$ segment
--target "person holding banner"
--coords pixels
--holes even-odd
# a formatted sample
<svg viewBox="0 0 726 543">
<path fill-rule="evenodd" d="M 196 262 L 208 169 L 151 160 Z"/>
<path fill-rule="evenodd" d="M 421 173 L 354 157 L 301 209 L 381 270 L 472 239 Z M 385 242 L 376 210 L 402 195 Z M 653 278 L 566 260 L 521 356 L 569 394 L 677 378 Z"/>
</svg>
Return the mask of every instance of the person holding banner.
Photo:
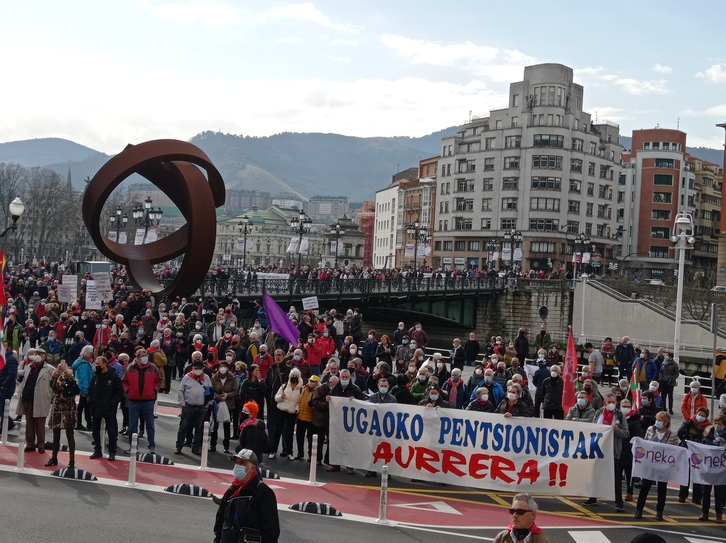
<svg viewBox="0 0 726 543">
<path fill-rule="evenodd" d="M 534 417 L 533 408 L 521 400 L 521 394 L 522 390 L 520 385 L 513 383 L 508 388 L 507 396 L 501 400 L 495 412 L 502 414 L 507 418 L 512 417 Z"/>
<path fill-rule="evenodd" d="M 709 415 L 709 410 L 706 406 L 698 408 L 695 414 L 689 419 L 684 421 L 678 431 L 678 436 L 681 446 L 686 447 L 686 441 L 692 441 L 699 443 L 703 441 L 705 432 L 710 423 L 708 419 Z M 701 485 L 694 482 L 693 485 L 692 500 L 694 504 L 701 505 L 702 489 Z M 689 487 L 681 485 L 679 493 L 679 503 L 685 503 L 688 493 Z M 689 483 L 692 481 L 689 476 Z"/>
<path fill-rule="evenodd" d="M 538 509 L 538 505 L 531 495 L 527 493 L 521 493 L 513 496 L 512 507 L 508 510 L 512 516 L 512 520 L 507 529 L 499 533 L 494 539 L 494 543 L 549 543 L 549 540 L 535 523 Z"/>
<path fill-rule="evenodd" d="M 703 521 L 709 520 L 709 514 L 712 488 L 714 489 L 716 520 L 717 524 L 723 524 L 723 510 L 726 500 L 726 485 L 717 485 L 702 484 L 702 513 L 698 520 Z M 711 428 L 707 430 L 702 443 L 722 448 L 726 447 L 726 415 L 720 414 L 714 418 L 714 424 Z"/>
<path fill-rule="evenodd" d="M 628 441 L 623 444 L 617 470 L 616 481 L 621 480 L 623 472 L 625 473 L 627 494 L 624 501 L 632 501 L 634 484 L 632 473 L 633 456 L 631 442 L 634 437 L 644 437 L 645 431 L 642 424 L 641 418 L 637 411 L 633 409 L 630 399 L 623 399 L 620 404 L 620 408 L 627 421 L 629 434 Z"/>
<path fill-rule="evenodd" d="M 645 440 L 665 444 L 678 445 L 678 436 L 670 430 L 671 422 L 671 415 L 666 411 L 661 411 L 656 416 L 655 424 L 647 429 L 645 435 Z M 637 502 L 634 519 L 641 519 L 644 506 L 651 488 L 655 481 L 643 477 L 642 483 Z M 656 519 L 662 521 L 665 504 L 667 488 L 667 481 L 657 481 L 657 494 Z"/>
</svg>

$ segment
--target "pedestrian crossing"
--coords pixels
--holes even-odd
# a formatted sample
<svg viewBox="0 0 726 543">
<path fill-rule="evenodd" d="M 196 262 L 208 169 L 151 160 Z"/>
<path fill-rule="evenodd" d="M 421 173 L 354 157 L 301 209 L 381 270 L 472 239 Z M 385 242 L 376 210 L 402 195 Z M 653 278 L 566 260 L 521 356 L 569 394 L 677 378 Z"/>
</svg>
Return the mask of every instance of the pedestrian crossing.
<svg viewBox="0 0 726 543">
<path fill-rule="evenodd" d="M 564 543 L 628 543 L 635 537 L 645 532 L 658 535 L 668 543 L 721 543 L 726 541 L 726 533 L 722 527 L 713 528 L 712 535 L 692 535 L 684 533 L 672 532 L 667 530 L 645 529 L 633 527 L 617 528 L 603 530 L 595 530 L 589 529 L 575 530 L 543 528 L 543 530 L 551 542 Z"/>
</svg>

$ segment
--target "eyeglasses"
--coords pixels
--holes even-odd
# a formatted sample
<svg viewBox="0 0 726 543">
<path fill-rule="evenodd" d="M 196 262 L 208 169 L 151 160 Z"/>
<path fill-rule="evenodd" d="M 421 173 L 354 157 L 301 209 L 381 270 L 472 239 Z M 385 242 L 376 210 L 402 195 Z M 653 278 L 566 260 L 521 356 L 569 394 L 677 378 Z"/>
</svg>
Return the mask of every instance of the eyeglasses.
<svg viewBox="0 0 726 543">
<path fill-rule="evenodd" d="M 509 513 L 513 515 L 515 513 L 520 516 L 533 511 L 534 510 L 529 510 L 518 508 L 519 509 L 509 508 Z"/>
</svg>

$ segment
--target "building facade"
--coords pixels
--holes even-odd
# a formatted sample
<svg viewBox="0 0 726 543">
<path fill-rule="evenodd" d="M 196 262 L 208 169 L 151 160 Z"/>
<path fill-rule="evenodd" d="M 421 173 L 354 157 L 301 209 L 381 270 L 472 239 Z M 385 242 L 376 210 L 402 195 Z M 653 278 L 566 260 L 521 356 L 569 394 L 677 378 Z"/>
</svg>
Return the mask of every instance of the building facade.
<svg viewBox="0 0 726 543">
<path fill-rule="evenodd" d="M 525 68 L 523 81 L 511 84 L 507 108 L 491 111 L 489 117 L 474 119 L 462 127 L 456 135 L 442 139 L 442 156 L 438 160 L 437 208 L 434 229 L 433 266 L 463 269 L 518 266 L 525 270 L 570 267 L 578 233 L 589 238 L 587 251 L 602 255 L 605 264 L 614 259 L 617 233 L 614 188 L 619 177 L 622 148 L 619 142 L 619 126 L 606 122 L 594 123 L 584 109 L 584 88 L 573 81 L 573 69 L 559 64 L 542 64 Z M 521 233 L 521 242 L 513 243 L 508 234 Z"/>
<path fill-rule="evenodd" d="M 311 197 L 309 201 L 305 203 L 304 210 L 313 220 L 321 223 L 334 222 L 340 218 L 348 214 L 350 212 L 348 198 L 344 196 L 325 196 L 317 195 Z"/>
</svg>

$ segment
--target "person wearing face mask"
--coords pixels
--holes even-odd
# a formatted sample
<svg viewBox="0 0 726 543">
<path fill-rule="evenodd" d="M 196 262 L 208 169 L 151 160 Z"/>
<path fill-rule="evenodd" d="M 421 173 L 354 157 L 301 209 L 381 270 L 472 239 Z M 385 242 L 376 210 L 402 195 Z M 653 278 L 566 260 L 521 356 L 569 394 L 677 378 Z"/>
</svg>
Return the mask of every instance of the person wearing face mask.
<svg viewBox="0 0 726 543">
<path fill-rule="evenodd" d="M 476 391 L 475 398 L 467 405 L 466 410 L 493 413 L 496 411 L 496 406 L 490 399 L 489 390 L 485 388 L 481 388 Z"/>
<path fill-rule="evenodd" d="M 460 338 L 454 338 L 452 342 L 452 349 L 449 356 L 451 364 L 452 369 L 455 368 L 463 369 L 466 361 L 466 356 L 465 349 L 462 347 Z M 417 343 L 422 350 L 424 348 L 420 346 L 420 343 Z"/>
<path fill-rule="evenodd" d="M 65 430 L 66 437 L 68 442 L 69 458 L 69 467 L 74 468 L 75 448 L 74 428 L 76 424 L 77 413 L 74 390 L 70 397 L 65 391 L 66 387 L 72 387 L 75 380 L 73 371 L 62 361 L 51 377 L 50 386 L 53 393 L 52 404 L 47 426 L 53 431 L 52 456 L 44 466 L 56 466 L 58 462 L 58 453 L 60 446 L 61 430 Z"/>
<path fill-rule="evenodd" d="M 614 484 L 615 496 L 615 512 L 623 512 L 624 506 L 622 492 L 622 479 L 619 475 L 619 460 L 623 445 L 623 441 L 627 440 L 629 436 L 629 431 L 626 419 L 622 412 L 617 407 L 617 399 L 614 394 L 608 393 L 604 399 L 604 405 L 595 414 L 594 423 L 613 427 Z M 587 506 L 593 506 L 597 505 L 597 498 L 591 498 L 582 503 Z"/>
<path fill-rule="evenodd" d="M 615 357 L 614 359 L 615 348 L 610 337 L 606 337 L 600 349 L 600 352 L 603 358 L 603 367 L 602 384 L 607 386 L 617 386 L 617 382 L 613 385 L 613 381 L 617 381 L 618 377 L 617 373 L 618 371 L 616 364 Z"/>
<path fill-rule="evenodd" d="M 321 335 L 319 331 L 316 331 L 308 335 L 307 342 L 304 347 L 304 357 L 310 365 L 312 373 L 316 375 L 321 375 L 321 367 L 323 356 L 323 343 L 319 339 Z"/>
<path fill-rule="evenodd" d="M 641 406 L 638 412 L 642 419 L 643 423 L 646 427 L 654 424 L 656 415 L 660 410 L 656 405 L 654 395 L 650 390 L 645 392 L 641 393 L 641 401 L 640 399 Z"/>
<path fill-rule="evenodd" d="M 625 379 L 620 379 L 617 385 L 611 390 L 616 396 L 618 400 L 618 405 L 620 405 L 621 401 L 625 399 L 629 400 L 632 406 L 633 400 L 633 393 L 631 387 L 630 389 L 629 382 Z"/>
<path fill-rule="evenodd" d="M 410 386 L 410 390 L 416 403 L 420 403 L 425 397 L 428 385 L 429 375 L 428 367 L 424 366 L 419 369 L 415 379 Z"/>
<path fill-rule="evenodd" d="M 65 344 L 57 339 L 57 335 L 55 329 L 50 329 L 46 340 L 40 344 L 40 348 L 44 350 L 47 354 L 46 363 L 50 364 L 51 366 L 56 367 L 61 360 L 65 360 L 66 356 Z"/>
<path fill-rule="evenodd" d="M 396 385 L 396 381 L 395 377 L 391 372 L 390 366 L 384 362 L 379 362 L 374 371 L 369 375 L 365 385 L 366 386 L 360 390 L 366 390 L 374 392 L 378 392 L 378 383 L 380 379 L 386 379 L 389 383 L 389 390 Z"/>
<path fill-rule="evenodd" d="M 352 399 L 365 400 L 366 396 L 352 381 L 350 373 L 347 367 L 339 371 L 340 378 L 337 383 L 330 388 L 329 392 L 325 398 L 326 403 L 329 403 L 332 397 L 342 397 Z M 339 465 L 329 465 L 326 471 L 332 472 L 341 470 Z M 347 467 L 347 473 L 351 475 L 355 472 L 352 467 Z M 328 384 L 332 384 L 332 377 Z"/>
<path fill-rule="evenodd" d="M 396 372 L 400 373 L 404 372 L 404 368 L 406 368 L 409 362 L 412 357 L 414 350 L 411 348 L 408 336 L 403 336 L 401 343 L 396 349 L 395 357 L 396 363 Z"/>
<path fill-rule="evenodd" d="M 444 383 L 450 378 L 451 374 L 447 366 L 446 362 L 441 353 L 437 352 L 433 354 L 433 359 L 432 361 L 434 366 L 433 375 L 438 378 L 439 382 Z M 409 362 L 409 367 L 411 366 L 411 362 Z M 431 365 L 431 362 L 428 363 Z M 468 402 L 468 396 L 467 399 Z"/>
<path fill-rule="evenodd" d="M 650 383 L 657 380 L 659 372 L 656 363 L 650 356 L 649 349 L 642 349 L 639 356 L 633 361 L 632 367 L 632 371 L 636 374 L 640 388 L 643 391 L 648 390 Z"/>
<path fill-rule="evenodd" d="M 385 334 L 381 336 L 376 348 L 375 358 L 379 361 L 382 361 L 386 362 L 393 367 L 393 355 L 395 351 L 391 344 L 389 336 Z"/>
<path fill-rule="evenodd" d="M 151 342 L 147 352 L 148 357 L 152 364 L 156 366 L 159 372 L 160 378 L 160 387 L 159 392 L 167 394 L 169 393 L 171 385 L 168 372 L 166 371 L 169 361 L 164 351 L 160 349 L 160 340 L 156 339 Z"/>
<path fill-rule="evenodd" d="M 464 409 L 470 402 L 470 393 L 467 389 L 463 379 L 462 378 L 462 370 L 458 368 L 454 368 L 451 372 L 451 376 L 447 380 L 443 381 L 442 391 L 447 398 L 451 408 Z M 440 378 L 439 382 L 442 382 Z"/>
<path fill-rule="evenodd" d="M 376 364 L 376 354 L 378 347 L 379 341 L 376 335 L 376 330 L 370 330 L 361 350 L 361 358 L 364 366 L 370 371 L 372 371 Z"/>
<path fill-rule="evenodd" d="M 148 448 L 152 453 L 155 449 L 155 437 L 154 404 L 161 384 L 159 372 L 156 366 L 150 362 L 147 351 L 142 348 L 137 350 L 135 360 L 130 363 L 122 380 L 129 410 L 129 446 L 133 434 L 137 432 L 138 428 L 139 417 L 142 417 L 146 425 L 148 438 Z M 130 455 L 130 448 L 124 452 Z"/>
<path fill-rule="evenodd" d="M 78 424 L 77 429 L 80 431 L 86 431 L 91 429 L 91 413 L 89 403 L 89 387 L 93 374 L 94 370 L 92 366 L 94 359 L 94 348 L 89 345 L 81 350 L 78 359 L 73 362 L 71 367 L 75 375 L 80 391 L 80 397 L 78 407 Z M 86 426 L 82 425 L 82 418 L 85 418 Z"/>
<path fill-rule="evenodd" d="M 335 354 L 336 348 L 334 339 L 331 336 L 330 332 L 327 328 L 323 327 L 323 330 L 319 334 L 315 336 L 321 352 L 321 367 L 325 365 L 330 358 Z"/>
<path fill-rule="evenodd" d="M 402 344 L 402 341 L 405 336 L 408 340 L 408 333 L 405 327 L 404 322 L 399 322 L 397 327 L 395 331 L 393 332 L 392 336 L 393 346 L 396 347 Z"/>
<path fill-rule="evenodd" d="M 380 377 L 377 382 L 377 392 L 368 396 L 368 401 L 376 404 L 397 403 L 397 400 L 391 392 L 392 387 L 388 378 L 386 377 Z"/>
<path fill-rule="evenodd" d="M 93 344 L 97 352 L 103 352 L 108 345 L 110 340 L 111 328 L 110 324 L 108 320 L 104 319 L 101 324 L 97 329 L 93 337 Z"/>
<path fill-rule="evenodd" d="M 584 383 L 582 391 L 588 395 L 588 401 L 593 407 L 597 411 L 603 407 L 604 401 L 602 394 L 599 391 L 595 382 L 591 379 L 587 379 Z M 616 402 L 617 404 L 617 397 Z"/>
<path fill-rule="evenodd" d="M 217 410 L 217 428 L 222 424 L 223 434 L 223 448 L 225 454 L 229 454 L 229 450 L 232 418 L 231 415 L 235 409 L 235 397 L 237 394 L 237 382 L 230 370 L 231 365 L 230 361 L 226 359 L 219 362 L 218 368 L 211 378 L 212 389 L 214 393 L 214 397 L 218 405 L 225 404 L 227 408 L 227 415 L 220 413 L 219 406 Z M 218 430 L 215 430 L 214 434 L 210 441 L 210 448 L 216 448 L 216 444 L 218 437 Z"/>
<path fill-rule="evenodd" d="M 613 355 L 616 366 L 618 369 L 620 378 L 629 378 L 632 366 L 632 365 L 636 358 L 636 354 L 635 349 L 628 336 L 624 336 L 615 348 Z"/>
<path fill-rule="evenodd" d="M 422 327 L 421 323 L 418 322 L 414 324 L 413 331 L 410 336 L 411 343 L 415 343 L 417 348 L 421 348 L 425 351 L 429 343 L 429 336 Z"/>
<path fill-rule="evenodd" d="M 671 430 L 671 417 L 667 412 L 661 411 L 656 416 L 654 425 L 648 427 L 646 431 L 644 440 L 658 442 L 665 444 L 678 445 L 678 436 Z M 643 511 L 649 492 L 655 481 L 643 478 L 637 502 L 634 519 L 641 519 Z M 656 519 L 662 521 L 666 501 L 667 485 L 667 481 L 657 481 L 657 498 Z"/>
<path fill-rule="evenodd" d="M 431 384 L 427 386 L 425 397 L 419 401 L 418 405 L 426 407 L 445 408 L 450 408 L 451 404 L 445 400 L 444 396 L 441 391 L 439 386 L 435 384 Z"/>
<path fill-rule="evenodd" d="M 715 502 L 716 524 L 723 524 L 723 509 L 726 502 L 726 485 L 703 485 L 702 487 L 702 513 L 698 520 L 705 521 L 709 519 L 712 488 L 714 493 Z M 724 448 L 726 447 L 726 415 L 719 414 L 714 417 L 713 426 L 707 428 L 704 434 L 703 443 L 714 446 Z"/>
<path fill-rule="evenodd" d="M 699 408 L 707 406 L 707 399 L 700 391 L 701 386 L 699 380 L 695 379 L 691 381 L 690 388 L 690 393 L 685 394 L 681 406 L 681 411 L 684 422 L 690 419 L 695 415 Z"/>
<path fill-rule="evenodd" d="M 30 364 L 26 364 L 17 388 L 19 399 L 20 414 L 24 414 L 27 422 L 25 430 L 26 451 L 33 451 L 37 449 L 39 453 L 45 453 L 45 422 L 51 408 L 52 392 L 50 384 L 54 369 L 50 364 L 45 363 L 45 353 L 40 347 L 28 352 L 28 360 Z"/>
<path fill-rule="evenodd" d="M 191 370 L 185 374 L 179 387 L 177 397 L 181 412 L 180 422 L 177 434 L 175 454 L 181 454 L 190 427 L 193 431 L 192 454 L 201 455 L 204 420 L 213 399 L 213 392 L 211 379 L 204 371 L 204 363 L 197 354 L 193 359 Z M 133 433 L 135 423 L 131 417 L 129 434 Z"/>
<path fill-rule="evenodd" d="M 508 374 L 506 365 L 503 360 L 498 359 L 494 360 L 493 356 L 491 364 L 494 370 L 494 378 L 495 382 L 499 384 L 503 389 L 507 387 L 507 383 L 510 379 L 510 375 Z"/>
<path fill-rule="evenodd" d="M 707 428 L 710 424 L 709 417 L 709 409 L 704 406 L 698 408 L 695 414 L 689 419 L 684 421 L 677 433 L 680 445 L 685 447 L 687 441 L 702 442 Z M 693 483 L 692 502 L 697 505 L 702 505 L 702 485 Z M 681 486 L 679 492 L 679 502 L 684 503 L 688 496 L 689 486 Z"/>
<path fill-rule="evenodd" d="M 626 495 L 623 501 L 632 501 L 634 484 L 632 473 L 632 469 L 633 459 L 631 442 L 634 437 L 644 438 L 646 428 L 643 426 L 641 418 L 637 411 L 632 408 L 631 400 L 626 399 L 621 401 L 620 409 L 627 421 L 629 434 L 627 441 L 624 440 L 618 465 L 619 469 L 616 476 L 616 480 L 621 480 L 624 472 L 626 480 Z"/>
<path fill-rule="evenodd" d="M 521 400 L 522 391 L 521 386 L 515 383 L 513 383 L 507 387 L 507 395 L 499 403 L 495 412 L 502 414 L 507 418 L 514 417 L 533 417 L 534 413 L 531 407 Z"/>
<path fill-rule="evenodd" d="M 663 409 L 667 407 L 669 414 L 673 415 L 674 390 L 680 373 L 678 364 L 673 358 L 673 353 L 662 348 L 659 352 L 660 359 L 658 381 L 660 386 L 659 388 L 663 402 Z"/>
<path fill-rule="evenodd" d="M 304 387 L 301 376 L 300 371 L 294 368 L 289 373 L 288 381 L 281 386 L 277 391 L 274 398 L 281 416 L 279 420 L 282 428 L 282 451 L 279 458 L 293 457 L 293 437 L 301 395 Z"/>
<path fill-rule="evenodd" d="M 232 340 L 233 334 L 231 328 L 225 328 L 223 335 L 217 342 L 216 345 L 218 352 L 223 353 L 228 349 L 232 347 Z"/>
<path fill-rule="evenodd" d="M 472 391 L 470 400 L 474 400 L 477 389 L 484 387 L 489 391 L 489 401 L 492 401 L 497 406 L 505 395 L 504 388 L 494 380 L 494 371 L 490 368 L 484 369 L 482 365 L 481 369 L 482 369 L 481 373 L 476 370 L 480 369 L 479 365 L 476 365 L 474 373 L 475 383 L 469 389 Z"/>
<path fill-rule="evenodd" d="M 560 420 L 564 419 L 565 414 L 562 408 L 562 399 L 564 387 L 563 380 L 561 377 L 561 367 L 556 365 L 550 366 L 550 376 L 545 379 L 542 385 L 543 403 L 543 418 Z"/>
<path fill-rule="evenodd" d="M 280 536 L 280 527 L 276 497 L 273 490 L 268 487 L 259 476 L 258 469 L 259 462 L 258 457 L 251 449 L 244 448 L 229 458 L 234 462 L 233 472 L 234 480 L 222 498 L 215 518 L 214 529 L 214 543 L 237 543 L 241 541 L 258 541 L 262 543 L 277 543 Z"/>
<path fill-rule="evenodd" d="M 95 459 L 102 458 L 101 437 L 100 433 L 101 422 L 105 421 L 109 441 L 108 450 L 108 461 L 114 461 L 117 451 L 118 426 L 117 419 L 118 407 L 124 396 L 123 384 L 117 372 L 109 366 L 106 357 L 96 357 L 94 364 L 94 374 L 89 384 L 88 400 L 92 417 L 92 433 L 94 445 L 94 451 L 90 458 Z"/>
<path fill-rule="evenodd" d="M 564 420 L 572 421 L 592 423 L 594 419 L 596 411 L 589 402 L 587 393 L 583 391 L 577 393 L 576 403 L 569 410 Z"/>
<path fill-rule="evenodd" d="M 535 524 L 538 508 L 537 504 L 531 495 L 526 493 L 521 493 L 514 496 L 512 502 L 512 508 L 508 510 L 512 517 L 511 522 L 507 529 L 497 534 L 493 541 L 496 543 L 549 543 L 549 540 L 540 528 Z"/>
<path fill-rule="evenodd" d="M 316 432 L 316 427 L 314 424 L 314 413 L 312 400 L 314 391 L 320 384 L 320 376 L 313 375 L 303 387 L 300 398 L 297 416 L 297 428 L 296 432 L 297 454 L 293 460 L 302 460 L 304 457 L 304 449 L 305 439 L 307 435 L 307 448 L 308 462 L 310 462 L 311 456 L 312 440 L 313 436 Z"/>
</svg>

